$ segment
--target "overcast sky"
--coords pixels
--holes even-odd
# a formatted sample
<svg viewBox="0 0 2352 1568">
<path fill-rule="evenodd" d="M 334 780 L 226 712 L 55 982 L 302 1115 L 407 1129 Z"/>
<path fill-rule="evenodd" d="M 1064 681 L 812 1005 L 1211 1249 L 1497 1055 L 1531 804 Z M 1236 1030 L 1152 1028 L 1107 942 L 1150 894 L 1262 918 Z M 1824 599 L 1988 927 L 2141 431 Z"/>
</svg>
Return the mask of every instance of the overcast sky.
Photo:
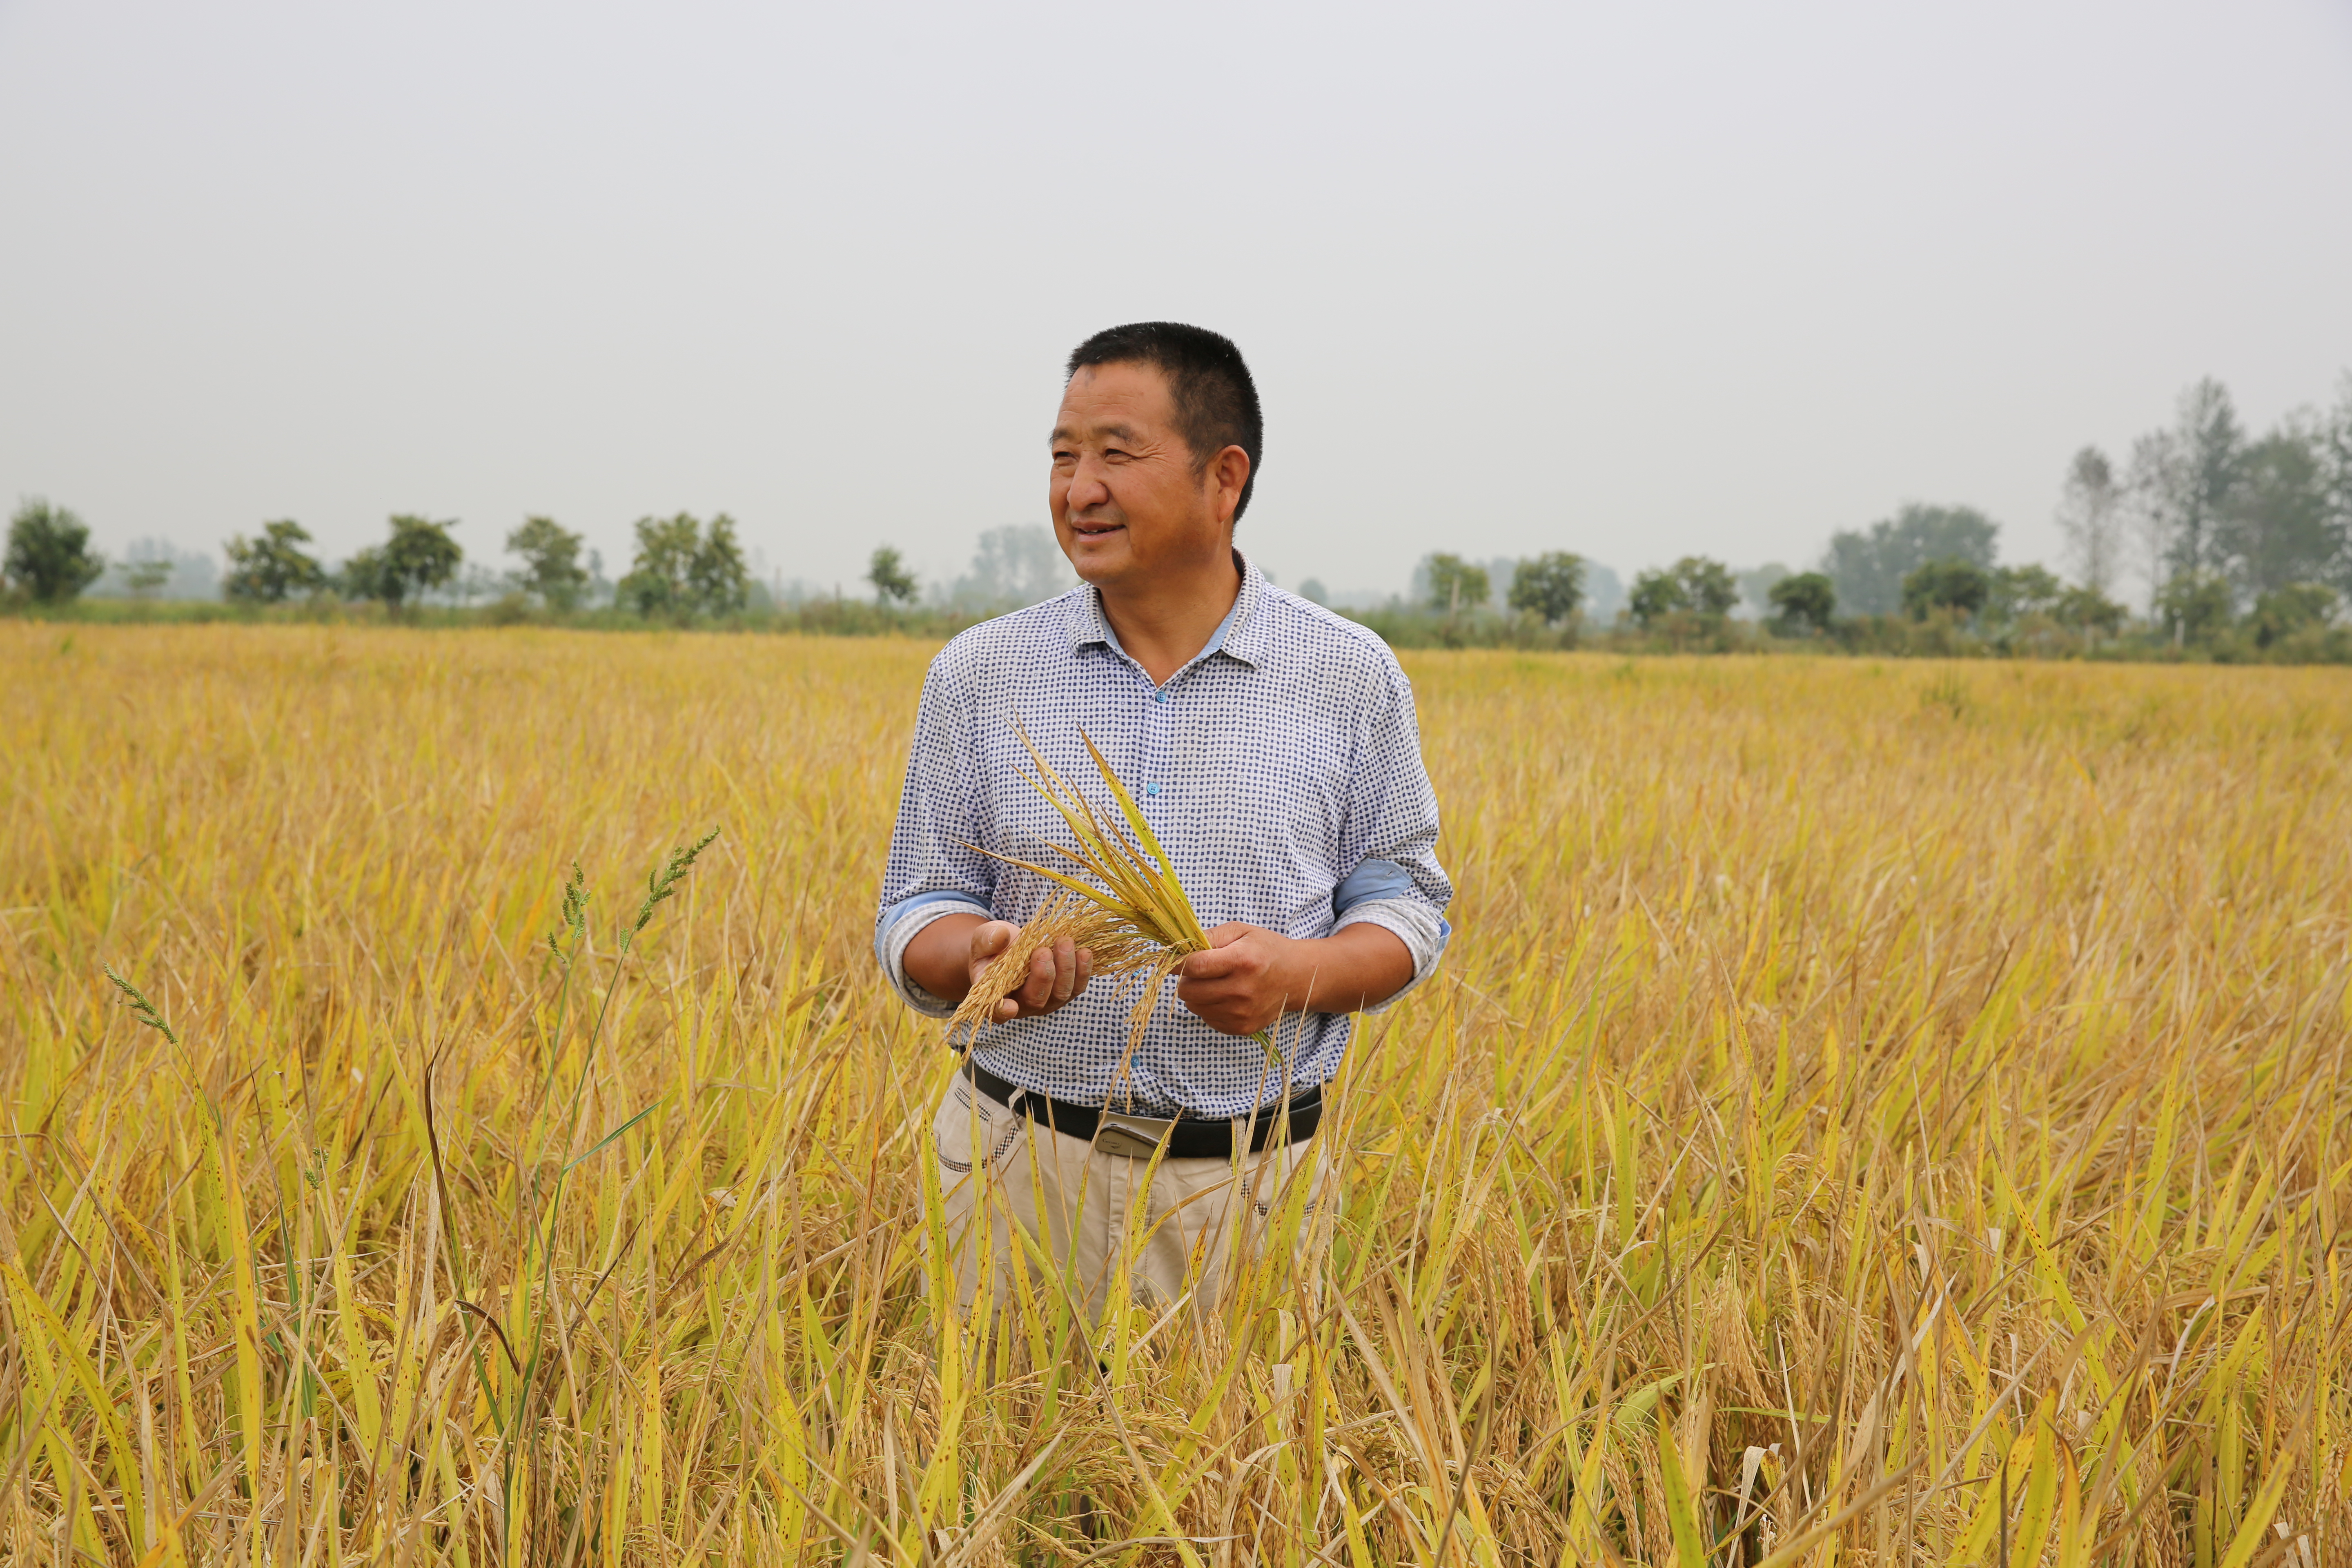
<svg viewBox="0 0 2352 1568">
<path fill-rule="evenodd" d="M 0 0 L 0 500 L 39 493 L 80 510 L 109 549 L 149 534 L 203 548 L 272 517 L 300 519 L 334 557 L 380 534 L 393 510 L 457 518 L 468 552 L 490 559 L 527 511 L 583 530 L 616 574 L 639 514 L 723 510 L 784 574 L 855 585 L 875 544 L 898 543 L 928 576 L 961 569 L 981 528 L 1045 520 L 1045 446 L 1063 354 L 1090 330 L 1128 319 L 1181 318 L 1231 333 L 1253 361 L 1268 412 L 1268 452 L 1242 541 L 1286 582 L 1395 588 L 1431 548 L 1487 556 L 1571 548 L 1626 572 L 1687 552 L 1795 563 L 1911 498 L 1985 508 L 2011 561 L 2054 555 L 2050 514 L 2067 457 L 2086 440 L 2122 449 L 2200 374 L 2221 376 L 2254 426 L 2328 397 L 2352 358 L 2352 2 L 2064 5 L 261 5 Z"/>
</svg>

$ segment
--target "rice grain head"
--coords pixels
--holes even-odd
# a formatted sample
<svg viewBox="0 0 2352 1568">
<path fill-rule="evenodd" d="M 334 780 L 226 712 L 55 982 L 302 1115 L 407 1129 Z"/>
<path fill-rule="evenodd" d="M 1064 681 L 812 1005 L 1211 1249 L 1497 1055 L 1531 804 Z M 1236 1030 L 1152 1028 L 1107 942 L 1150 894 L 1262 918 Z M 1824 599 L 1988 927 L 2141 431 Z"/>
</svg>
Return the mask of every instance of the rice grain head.
<svg viewBox="0 0 2352 1568">
<path fill-rule="evenodd" d="M 1024 776 L 1056 811 L 1076 840 L 1073 846 L 1047 845 L 1081 876 L 967 845 L 976 852 L 1045 879 L 1057 888 L 968 994 L 950 1022 L 950 1039 L 968 1044 L 979 1027 L 993 1020 L 996 1005 L 1023 984 L 1035 953 L 1065 937 L 1091 955 L 1094 976 L 1119 982 L 1142 977 L 1130 1014 L 1128 1055 L 1130 1058 L 1155 1010 L 1165 982 L 1192 954 L 1209 951 L 1210 943 L 1188 895 L 1140 807 L 1084 729 L 1079 735 L 1132 837 L 1047 762 L 1023 724 L 1015 728 L 1037 771 Z M 1255 1036 L 1272 1057 L 1276 1050 L 1270 1030 Z"/>
</svg>

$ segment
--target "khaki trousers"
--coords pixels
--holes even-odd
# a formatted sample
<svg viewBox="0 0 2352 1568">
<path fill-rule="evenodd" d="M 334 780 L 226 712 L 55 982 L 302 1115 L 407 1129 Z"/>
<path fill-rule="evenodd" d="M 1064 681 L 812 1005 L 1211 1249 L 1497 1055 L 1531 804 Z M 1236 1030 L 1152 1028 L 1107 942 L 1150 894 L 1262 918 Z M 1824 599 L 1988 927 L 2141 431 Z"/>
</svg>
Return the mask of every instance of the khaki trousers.
<svg viewBox="0 0 2352 1568">
<path fill-rule="evenodd" d="M 969 1314 L 986 1274 L 991 1302 L 1001 1307 L 1014 1286 L 1015 1227 L 1036 1244 L 1023 1258 L 1032 1288 L 1052 1289 L 1046 1268 L 1068 1279 L 1077 1307 L 1090 1324 L 1099 1320 L 1124 1269 L 1127 1296 L 1139 1302 L 1165 1307 L 1186 1298 L 1195 1314 L 1215 1306 L 1237 1261 L 1262 1255 L 1275 1236 L 1286 1234 L 1296 1253 L 1322 1232 L 1316 1211 L 1326 1173 L 1314 1139 L 1225 1158 L 1148 1159 L 1099 1151 L 1089 1142 L 1015 1115 L 958 1074 L 940 1103 L 931 1128 L 960 1311 Z"/>
</svg>

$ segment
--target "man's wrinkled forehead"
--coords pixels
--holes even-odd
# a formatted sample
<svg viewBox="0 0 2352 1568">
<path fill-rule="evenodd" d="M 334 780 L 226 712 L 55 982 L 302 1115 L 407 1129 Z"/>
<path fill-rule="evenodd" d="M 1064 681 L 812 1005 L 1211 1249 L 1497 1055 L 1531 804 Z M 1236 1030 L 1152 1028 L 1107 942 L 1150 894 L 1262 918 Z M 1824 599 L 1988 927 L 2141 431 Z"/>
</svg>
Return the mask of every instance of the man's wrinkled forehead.
<svg viewBox="0 0 2352 1568">
<path fill-rule="evenodd" d="M 1082 368 L 1071 377 L 1051 437 L 1055 443 L 1084 440 L 1130 442 L 1148 441 L 1162 437 L 1173 414 L 1169 386 L 1158 367 L 1142 362 L 1118 361 Z M 1114 374 L 1141 372 L 1141 376 Z"/>
<path fill-rule="evenodd" d="M 1133 443 L 1148 438 L 1146 431 L 1127 416 L 1116 416 L 1081 421 L 1066 414 L 1056 424 L 1051 435 L 1052 441 L 1057 444 L 1076 442 L 1091 438 L 1095 441 Z"/>
</svg>

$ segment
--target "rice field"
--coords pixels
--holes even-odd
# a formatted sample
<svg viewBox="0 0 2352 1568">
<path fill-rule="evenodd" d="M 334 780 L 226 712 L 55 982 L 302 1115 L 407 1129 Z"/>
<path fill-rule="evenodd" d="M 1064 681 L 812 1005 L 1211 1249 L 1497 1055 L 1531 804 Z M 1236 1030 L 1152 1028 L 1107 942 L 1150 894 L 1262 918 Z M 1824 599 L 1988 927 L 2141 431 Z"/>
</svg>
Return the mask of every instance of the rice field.
<svg viewBox="0 0 2352 1568">
<path fill-rule="evenodd" d="M 1148 1563 L 2168 1564 L 2240 1568 L 2352 1563 L 2352 671 L 1412 654 L 1458 901 L 1445 973 L 1360 1034 L 1326 1132 L 1341 1192 L 1324 1247 L 1254 1270 L 1208 1321 L 1124 1305 L 1091 1331 L 1045 1277 L 1019 1280 L 1000 1317 L 959 1326 L 938 1294 L 940 1173 L 922 1138 L 953 1061 L 880 984 L 866 944 L 924 646 L 844 638 L 0 625 L 0 1562 L 33 1563 Z"/>
</svg>

